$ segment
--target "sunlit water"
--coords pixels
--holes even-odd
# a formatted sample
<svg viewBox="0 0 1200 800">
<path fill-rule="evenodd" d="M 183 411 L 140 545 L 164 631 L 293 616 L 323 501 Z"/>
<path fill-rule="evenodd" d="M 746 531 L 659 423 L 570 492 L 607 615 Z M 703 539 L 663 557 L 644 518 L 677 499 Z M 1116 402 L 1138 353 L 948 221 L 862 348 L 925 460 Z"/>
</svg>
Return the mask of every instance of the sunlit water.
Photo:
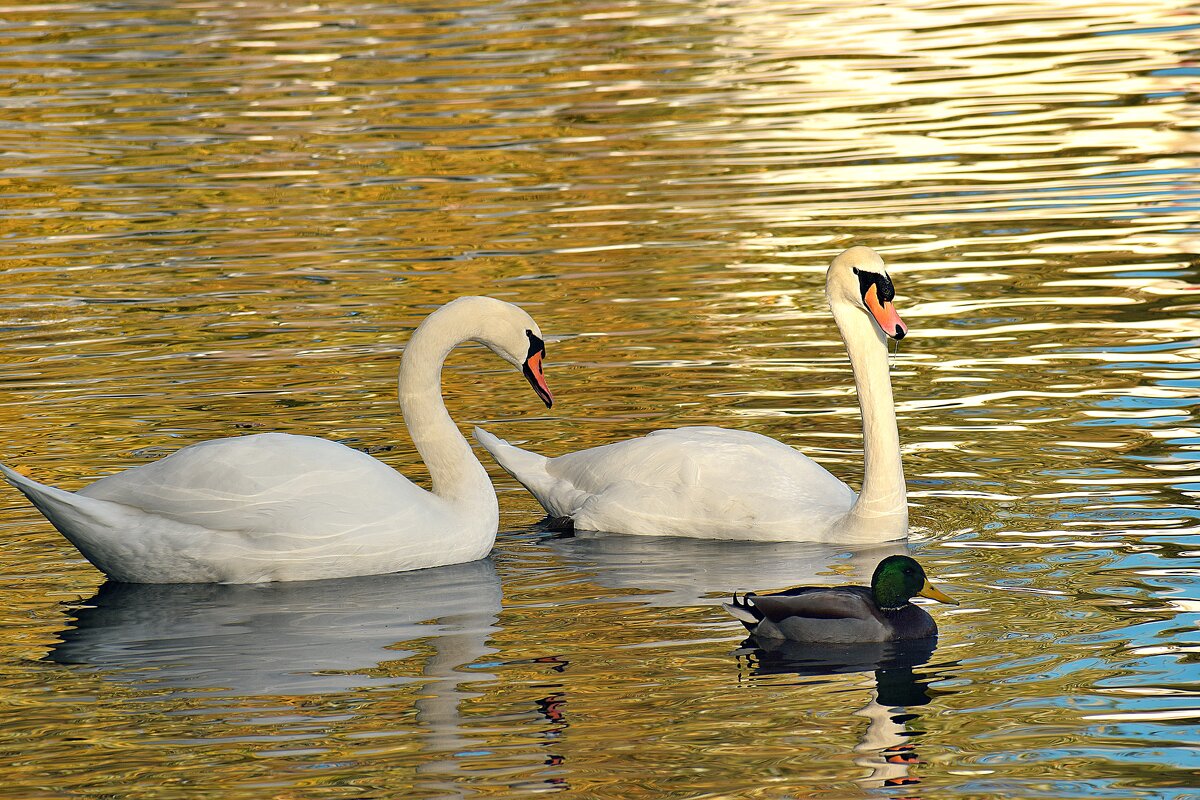
<svg viewBox="0 0 1200 800">
<path fill-rule="evenodd" d="M 1128 2 L 664 2 L 222 3 L 23 3 L 0 9 L 0 213 L 1 455 L 67 489 L 207 438 L 265 429 L 322 435 L 368 450 L 418 480 L 425 476 L 394 405 L 395 368 L 408 333 L 431 308 L 459 294 L 486 293 L 522 303 L 551 337 L 547 373 L 560 401 L 547 414 L 519 377 L 479 347 L 453 354 L 444 390 L 454 417 L 553 455 L 677 424 L 717 424 L 765 433 L 802 449 L 854 484 L 861 469 L 859 420 L 847 363 L 821 295 L 829 258 L 851 243 L 871 244 L 888 258 L 912 332 L 892 361 L 918 556 L 963 606 L 933 608 L 943 633 L 933 654 L 846 654 L 838 668 L 821 654 L 741 650 L 742 629 L 716 605 L 731 591 L 858 579 L 879 553 L 598 536 L 559 539 L 536 529 L 537 505 L 489 463 L 501 494 L 502 532 L 491 560 L 444 570 L 325 583 L 244 587 L 118 587 L 104 581 L 14 490 L 2 489 L 0 686 L 4 797 L 522 797 L 554 790 L 581 797 L 1195 797 L 1200 693 L 1198 616 L 1200 269 L 1200 8 L 1183 0 Z"/>
</svg>

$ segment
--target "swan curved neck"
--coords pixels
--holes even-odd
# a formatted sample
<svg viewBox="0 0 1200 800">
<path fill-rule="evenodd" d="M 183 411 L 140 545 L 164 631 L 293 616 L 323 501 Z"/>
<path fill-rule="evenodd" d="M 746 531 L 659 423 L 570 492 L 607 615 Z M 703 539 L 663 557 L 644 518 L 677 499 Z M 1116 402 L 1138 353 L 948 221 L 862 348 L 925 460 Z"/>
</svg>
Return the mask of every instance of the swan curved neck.
<svg viewBox="0 0 1200 800">
<path fill-rule="evenodd" d="M 497 505 L 495 493 L 486 471 L 474 454 L 470 446 L 446 410 L 441 393 L 441 374 L 444 360 L 451 350 L 465 341 L 483 338 L 478 312 L 458 304 L 450 304 L 434 312 L 417 328 L 404 351 L 399 374 L 398 391 L 402 415 L 418 452 L 429 469 L 433 494 L 454 504 L 489 510 Z"/>
<path fill-rule="evenodd" d="M 861 492 L 845 520 L 852 536 L 856 531 L 873 541 L 903 537 L 907 532 L 907 498 L 893 396 L 890 380 L 886 337 L 863 310 L 842 304 L 834 304 L 832 311 L 846 346 L 853 370 L 863 424 L 864 444 L 864 475 Z"/>
</svg>

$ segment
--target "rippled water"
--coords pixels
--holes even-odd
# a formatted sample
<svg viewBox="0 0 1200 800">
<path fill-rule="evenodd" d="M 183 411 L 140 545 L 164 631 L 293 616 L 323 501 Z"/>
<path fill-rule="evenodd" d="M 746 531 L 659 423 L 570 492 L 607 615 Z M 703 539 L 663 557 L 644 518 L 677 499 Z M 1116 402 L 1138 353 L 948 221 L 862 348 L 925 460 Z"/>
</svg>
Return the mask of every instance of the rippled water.
<svg viewBox="0 0 1200 800">
<path fill-rule="evenodd" d="M 547 375 L 560 401 L 546 414 L 521 380 L 479 348 L 456 352 L 444 378 L 452 414 L 554 455 L 672 425 L 710 423 L 758 431 L 802 448 L 854 484 L 861 468 L 858 414 L 848 367 L 821 293 L 828 258 L 851 243 L 871 244 L 888 258 L 911 333 L 893 363 L 915 531 L 910 548 L 964 605 L 937 609 L 940 647 L 876 673 L 870 653 L 838 671 L 813 654 L 740 650 L 741 630 L 716 604 L 731 591 L 855 578 L 879 553 L 589 535 L 560 540 L 536 529 L 537 504 L 497 470 L 503 528 L 492 559 L 445 570 L 317 584 L 181 588 L 109 586 L 16 492 L 3 487 L 0 667 L 6 797 L 524 797 L 547 790 L 583 797 L 1196 797 L 1200 709 L 1197 474 L 1200 331 L 1200 6 L 1177 0 L 1103 3 L 893 2 L 445 2 L 436 4 L 68 3 L 0 7 L 0 244 L 3 458 L 67 489 L 207 438 L 266 428 L 327 436 L 371 451 L 416 479 L 425 475 L 398 418 L 393 383 L 407 333 L 433 307 L 460 293 L 486 293 L 523 303 L 551 338 Z"/>
</svg>

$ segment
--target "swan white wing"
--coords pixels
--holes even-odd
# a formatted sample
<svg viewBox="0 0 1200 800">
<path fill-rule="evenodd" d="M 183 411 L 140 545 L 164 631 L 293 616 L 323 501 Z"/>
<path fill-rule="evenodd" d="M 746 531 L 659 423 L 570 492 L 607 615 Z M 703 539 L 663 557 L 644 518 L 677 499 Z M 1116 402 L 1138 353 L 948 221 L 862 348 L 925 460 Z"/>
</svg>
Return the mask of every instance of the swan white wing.
<svg viewBox="0 0 1200 800">
<path fill-rule="evenodd" d="M 387 519 L 397 522 L 448 513 L 444 502 L 369 455 L 337 443 L 314 437 L 269 433 L 209 441 L 188 447 L 160 460 L 101 479 L 79 491 L 79 495 L 129 506 L 156 516 L 212 530 L 252 533 L 281 531 L 301 535 L 329 535 L 369 521 Z"/>
<path fill-rule="evenodd" d="M 416 569 L 479 559 L 490 549 L 496 528 L 479 529 L 442 499 L 421 489 L 370 456 L 327 440 L 282 434 L 265 434 L 212 441 L 186 448 L 162 460 L 105 478 L 74 494 L 38 483 L 10 470 L 2 471 L 94 565 L 118 580 L 143 583 L 244 582 L 315 579 Z"/>
<path fill-rule="evenodd" d="M 773 539 L 806 538 L 803 528 L 828 529 L 852 507 L 856 494 L 817 463 L 787 445 L 755 433 L 711 427 L 692 427 L 655 432 L 640 438 L 573 453 L 549 460 L 545 470 L 552 479 L 585 497 L 570 513 L 578 528 L 632 533 Z"/>
</svg>

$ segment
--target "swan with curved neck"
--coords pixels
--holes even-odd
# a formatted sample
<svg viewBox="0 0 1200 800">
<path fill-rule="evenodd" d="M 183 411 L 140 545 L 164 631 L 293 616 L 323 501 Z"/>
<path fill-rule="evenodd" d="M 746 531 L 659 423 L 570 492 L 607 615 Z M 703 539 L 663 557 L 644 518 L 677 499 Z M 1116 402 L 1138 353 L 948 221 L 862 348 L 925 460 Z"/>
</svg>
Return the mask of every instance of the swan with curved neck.
<svg viewBox="0 0 1200 800">
<path fill-rule="evenodd" d="M 533 493 L 551 518 L 568 519 L 576 529 L 634 534 L 777 541 L 813 541 L 839 543 L 870 543 L 905 538 L 908 526 L 906 492 L 887 358 L 887 337 L 901 339 L 908 333 L 893 304 L 894 288 L 881 258 L 868 247 L 854 247 L 837 256 L 828 268 L 825 292 L 851 361 L 863 421 L 865 466 L 861 493 L 857 493 L 803 454 L 773 439 L 750 432 L 711 427 L 691 427 L 653 432 L 647 436 L 551 458 L 524 451 L 478 428 L 474 436 L 496 459 L 501 466 Z"/>
<path fill-rule="evenodd" d="M 317 579 L 397 572 L 477 560 L 490 552 L 498 529 L 498 505 L 489 477 L 446 410 L 441 395 L 441 364 L 454 347 L 468 341 L 480 342 L 521 371 L 548 408 L 553 401 L 543 375 L 544 344 L 538 326 L 527 313 L 512 304 L 486 297 L 463 297 L 431 313 L 415 331 L 400 362 L 399 397 L 403 417 L 432 478 L 432 492 L 420 488 L 389 467 L 360 451 L 317 437 L 270 433 L 220 439 L 189 446 L 159 461 L 106 477 L 74 493 L 44 485 L 0 464 L 1 474 L 25 495 L 87 559 L 114 580 L 141 583 L 249 582 Z"/>
</svg>

